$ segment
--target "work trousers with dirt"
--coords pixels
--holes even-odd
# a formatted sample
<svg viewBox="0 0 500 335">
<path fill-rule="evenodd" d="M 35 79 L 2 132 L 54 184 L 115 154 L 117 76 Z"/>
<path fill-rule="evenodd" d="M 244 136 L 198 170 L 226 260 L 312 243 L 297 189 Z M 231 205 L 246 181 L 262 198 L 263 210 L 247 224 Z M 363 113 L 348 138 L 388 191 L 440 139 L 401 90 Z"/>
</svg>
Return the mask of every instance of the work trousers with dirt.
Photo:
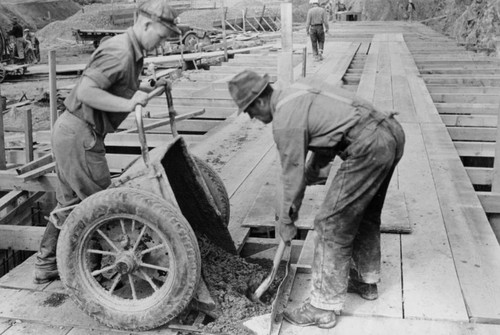
<svg viewBox="0 0 500 335">
<path fill-rule="evenodd" d="M 314 223 L 317 234 L 312 271 L 313 288 L 310 303 L 315 307 L 327 310 L 342 311 L 346 299 L 349 273 L 355 273 L 358 281 L 371 284 L 379 282 L 381 257 L 380 237 L 381 213 L 389 183 L 396 166 L 403 154 L 405 137 L 402 127 L 393 117 L 377 111 L 365 111 L 358 123 L 348 131 L 344 139 L 345 149 L 340 156 L 343 161 L 333 180 Z"/>
<path fill-rule="evenodd" d="M 325 35 L 324 29 L 322 24 L 318 25 L 311 25 L 310 28 L 309 32 L 312 45 L 313 55 L 314 56 L 318 56 L 318 54 L 322 54 L 324 49 Z"/>
<path fill-rule="evenodd" d="M 69 112 L 65 111 L 55 122 L 51 140 L 52 150 L 56 164 L 56 169 L 58 180 L 58 184 L 56 192 L 57 208 L 62 208 L 76 204 L 87 197 L 108 187 L 111 181 L 109 169 L 105 156 L 104 138 L 96 133 L 88 123 Z M 56 260 L 56 250 L 59 231 L 53 224 L 49 222 L 42 239 L 35 266 L 39 269 L 49 271 L 57 269 Z M 64 222 L 70 211 L 57 214 L 59 222 Z"/>
</svg>

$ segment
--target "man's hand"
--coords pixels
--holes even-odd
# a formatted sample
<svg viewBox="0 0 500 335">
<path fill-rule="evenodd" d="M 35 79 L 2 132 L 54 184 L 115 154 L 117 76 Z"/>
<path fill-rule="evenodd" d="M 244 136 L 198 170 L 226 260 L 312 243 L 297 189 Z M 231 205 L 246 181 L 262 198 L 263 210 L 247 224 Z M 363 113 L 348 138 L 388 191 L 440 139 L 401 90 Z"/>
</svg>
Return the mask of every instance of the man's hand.
<svg viewBox="0 0 500 335">
<path fill-rule="evenodd" d="M 164 86 L 166 90 L 167 89 L 172 89 L 172 81 L 169 79 L 165 77 L 162 77 L 158 79 L 155 84 L 155 88 Z"/>
<path fill-rule="evenodd" d="M 133 97 L 129 100 L 130 104 L 130 111 L 134 111 L 134 110 L 137 105 L 146 106 L 148 102 L 148 94 L 145 92 L 139 90 L 137 91 L 136 91 Z"/>
<path fill-rule="evenodd" d="M 290 242 L 297 233 L 297 228 L 293 222 L 289 223 L 284 223 L 284 222 L 280 220 L 279 223 L 279 234 L 281 238 L 285 243 Z"/>
</svg>

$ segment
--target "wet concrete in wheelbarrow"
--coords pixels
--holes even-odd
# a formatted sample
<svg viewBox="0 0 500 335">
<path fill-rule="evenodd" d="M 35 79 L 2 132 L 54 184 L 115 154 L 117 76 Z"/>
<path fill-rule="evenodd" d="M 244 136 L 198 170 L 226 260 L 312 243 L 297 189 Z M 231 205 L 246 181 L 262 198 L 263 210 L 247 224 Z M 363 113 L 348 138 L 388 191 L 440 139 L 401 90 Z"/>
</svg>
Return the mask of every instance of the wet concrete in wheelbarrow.
<svg viewBox="0 0 500 335">
<path fill-rule="evenodd" d="M 202 330 L 213 333 L 234 334 L 253 334 L 242 327 L 242 322 L 250 317 L 271 313 L 271 305 L 278 287 L 284 276 L 284 267 L 280 267 L 273 282 L 261 298 L 261 302 L 253 302 L 248 298 L 270 273 L 273 261 L 265 259 L 247 259 L 228 253 L 205 239 L 199 239 L 202 262 L 202 275 L 220 313 L 218 318 L 204 326 Z"/>
</svg>

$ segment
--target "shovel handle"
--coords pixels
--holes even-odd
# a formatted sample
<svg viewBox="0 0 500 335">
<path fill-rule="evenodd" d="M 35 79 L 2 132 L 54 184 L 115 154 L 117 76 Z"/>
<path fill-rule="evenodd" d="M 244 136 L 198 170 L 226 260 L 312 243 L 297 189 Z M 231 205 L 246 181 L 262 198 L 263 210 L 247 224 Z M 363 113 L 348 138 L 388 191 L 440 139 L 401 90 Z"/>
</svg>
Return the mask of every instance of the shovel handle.
<svg viewBox="0 0 500 335">
<path fill-rule="evenodd" d="M 266 278 L 260 285 L 256 290 L 252 296 L 252 300 L 257 301 L 269 287 L 273 281 L 276 275 L 277 271 L 285 250 L 288 244 L 281 239 L 279 244 L 273 261 L 273 265 L 270 274 Z"/>
</svg>

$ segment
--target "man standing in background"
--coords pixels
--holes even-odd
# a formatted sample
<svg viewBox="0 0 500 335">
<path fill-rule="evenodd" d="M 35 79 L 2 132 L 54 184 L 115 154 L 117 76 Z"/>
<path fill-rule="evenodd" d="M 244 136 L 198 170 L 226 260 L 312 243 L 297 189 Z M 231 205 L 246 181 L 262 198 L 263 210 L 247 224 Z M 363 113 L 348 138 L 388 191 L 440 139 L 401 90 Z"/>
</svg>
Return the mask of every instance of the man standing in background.
<svg viewBox="0 0 500 335">
<path fill-rule="evenodd" d="M 21 25 L 19 24 L 18 20 L 15 16 L 13 19 L 13 24 L 12 28 L 9 32 L 9 35 L 11 35 L 14 37 L 16 45 L 17 57 L 21 60 L 25 59 L 24 52 L 24 46 L 23 29 Z"/>
<path fill-rule="evenodd" d="M 329 27 L 328 22 L 328 17 L 325 9 L 319 6 L 319 0 L 310 0 L 309 3 L 312 6 L 309 10 L 307 14 L 306 25 L 306 31 L 309 36 L 311 40 L 314 59 L 315 61 L 319 61 L 323 59 L 323 51 L 324 47 L 325 35 L 328 31 Z"/>
</svg>

